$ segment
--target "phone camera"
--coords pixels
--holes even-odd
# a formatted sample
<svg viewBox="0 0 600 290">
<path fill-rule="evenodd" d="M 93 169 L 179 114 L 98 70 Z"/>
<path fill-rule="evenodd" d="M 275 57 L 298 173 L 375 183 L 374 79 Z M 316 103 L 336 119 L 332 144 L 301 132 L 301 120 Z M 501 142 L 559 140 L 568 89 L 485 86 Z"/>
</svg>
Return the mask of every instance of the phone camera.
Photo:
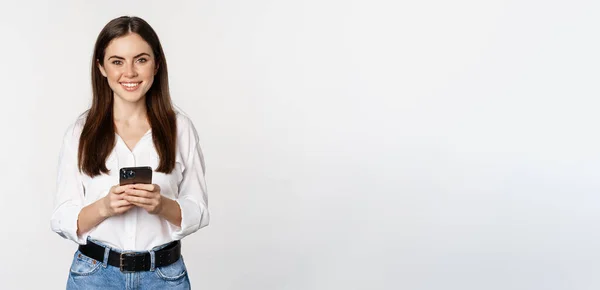
<svg viewBox="0 0 600 290">
<path fill-rule="evenodd" d="M 123 169 L 121 172 L 121 175 L 122 179 L 131 179 L 135 177 L 135 171 L 131 170 L 127 170 Z"/>
</svg>

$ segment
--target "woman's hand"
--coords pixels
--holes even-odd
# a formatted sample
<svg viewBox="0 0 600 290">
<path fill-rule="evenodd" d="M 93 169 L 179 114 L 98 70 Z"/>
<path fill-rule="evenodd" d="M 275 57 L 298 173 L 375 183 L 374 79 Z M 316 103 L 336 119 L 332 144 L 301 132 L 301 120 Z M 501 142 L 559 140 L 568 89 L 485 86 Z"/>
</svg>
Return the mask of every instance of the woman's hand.
<svg viewBox="0 0 600 290">
<path fill-rule="evenodd" d="M 101 216 L 106 218 L 124 213 L 133 207 L 134 205 L 125 199 L 123 194 L 130 185 L 125 185 L 121 186 L 115 185 L 110 188 L 109 192 L 102 200 Z"/>
<path fill-rule="evenodd" d="M 134 184 L 130 187 L 126 188 L 123 195 L 123 199 L 131 204 L 145 209 L 148 213 L 153 214 L 159 214 L 163 207 L 164 202 L 163 197 L 160 192 L 160 187 L 155 184 Z"/>
</svg>

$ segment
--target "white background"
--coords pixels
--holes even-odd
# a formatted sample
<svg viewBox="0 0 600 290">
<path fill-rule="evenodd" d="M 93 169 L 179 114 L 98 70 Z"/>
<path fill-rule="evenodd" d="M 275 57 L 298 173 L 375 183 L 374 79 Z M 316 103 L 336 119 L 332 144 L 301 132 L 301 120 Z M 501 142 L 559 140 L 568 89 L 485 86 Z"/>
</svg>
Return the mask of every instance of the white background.
<svg viewBox="0 0 600 290">
<path fill-rule="evenodd" d="M 49 230 L 59 146 L 65 129 L 90 103 L 90 66 L 94 42 L 102 27 L 111 19 L 125 14 L 143 17 L 157 30 L 166 53 L 174 102 L 190 115 L 198 130 L 206 159 L 211 225 L 182 241 L 193 289 L 479 289 L 596 289 L 600 287 L 599 175 L 600 149 L 599 126 L 600 8 L 597 1 L 433 1 L 361 1 L 347 0 L 263 1 L 17 1 L 0 4 L 0 181 L 0 289 L 64 289 L 75 244 Z"/>
</svg>

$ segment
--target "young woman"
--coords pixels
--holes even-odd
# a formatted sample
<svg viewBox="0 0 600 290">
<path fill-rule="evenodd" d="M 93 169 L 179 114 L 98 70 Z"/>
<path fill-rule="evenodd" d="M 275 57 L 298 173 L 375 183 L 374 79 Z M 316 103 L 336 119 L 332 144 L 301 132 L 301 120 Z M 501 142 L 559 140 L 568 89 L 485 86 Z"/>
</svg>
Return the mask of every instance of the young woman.
<svg viewBox="0 0 600 290">
<path fill-rule="evenodd" d="M 59 160 L 55 208 L 51 220 L 52 231 L 79 244 L 71 266 L 66 289 L 190 289 L 190 283 L 182 256 L 180 239 L 209 224 L 203 156 L 198 142 L 199 138 L 191 120 L 172 105 L 168 84 L 167 64 L 158 36 L 145 20 L 135 17 L 119 17 L 109 22 L 100 33 L 95 44 L 92 69 L 93 100 L 91 107 L 69 127 L 64 137 Z M 152 183 L 119 185 L 120 168 L 146 166 L 152 167 Z"/>
</svg>

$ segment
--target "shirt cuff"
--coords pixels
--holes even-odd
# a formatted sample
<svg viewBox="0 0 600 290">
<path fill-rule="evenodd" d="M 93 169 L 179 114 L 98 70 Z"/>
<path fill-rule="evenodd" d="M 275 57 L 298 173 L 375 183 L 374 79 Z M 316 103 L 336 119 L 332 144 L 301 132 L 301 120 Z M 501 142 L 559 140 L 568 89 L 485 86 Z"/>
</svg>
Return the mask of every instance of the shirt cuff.
<svg viewBox="0 0 600 290">
<path fill-rule="evenodd" d="M 51 220 L 51 224 L 52 230 L 61 236 L 66 239 L 72 240 L 78 244 L 83 245 L 87 244 L 87 239 L 89 235 L 89 232 L 84 233 L 80 236 L 77 235 L 78 224 L 78 216 L 83 206 L 72 205 L 71 206 L 67 206 L 60 209 L 56 212 Z"/>
<path fill-rule="evenodd" d="M 205 226 L 208 225 L 208 213 L 206 208 L 199 205 L 199 203 L 189 199 L 176 199 L 175 201 L 178 203 L 181 210 L 181 226 L 177 227 L 176 225 L 170 224 L 172 229 L 171 234 L 173 240 L 180 240 L 184 237 L 193 233 Z"/>
</svg>

